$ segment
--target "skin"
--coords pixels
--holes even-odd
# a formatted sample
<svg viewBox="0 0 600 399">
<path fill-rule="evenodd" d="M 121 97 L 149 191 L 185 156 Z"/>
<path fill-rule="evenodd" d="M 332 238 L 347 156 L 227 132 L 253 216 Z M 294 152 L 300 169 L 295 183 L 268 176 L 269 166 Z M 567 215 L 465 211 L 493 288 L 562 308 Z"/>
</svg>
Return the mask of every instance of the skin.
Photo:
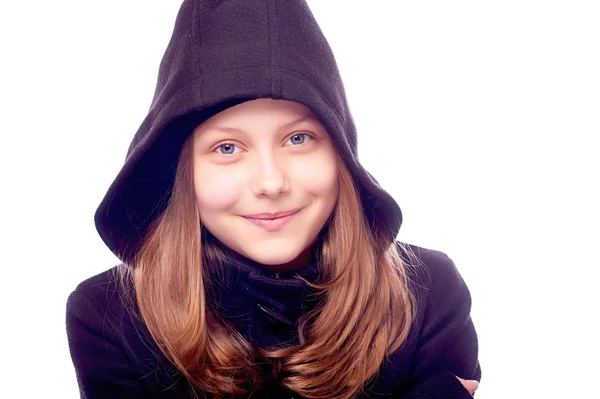
<svg viewBox="0 0 600 399">
<path fill-rule="evenodd" d="M 472 394 L 476 391 L 479 385 L 478 381 L 474 380 L 465 380 L 458 377 L 457 378 L 469 393 Z"/>
<path fill-rule="evenodd" d="M 198 126 L 193 133 L 193 158 L 194 188 L 201 221 L 204 227 L 223 243 L 240 255 L 271 271 L 282 272 L 302 267 L 308 262 L 317 236 L 334 209 L 338 194 L 338 171 L 336 151 L 325 128 L 308 108 L 301 104 L 285 100 L 255 99 L 229 108 L 215 115 Z M 276 231 L 268 231 L 251 223 L 248 216 L 264 213 L 275 213 L 292 210 L 299 210 L 284 227 Z M 291 123 L 303 117 L 303 121 Z"/>
<path fill-rule="evenodd" d="M 218 239 L 241 256 L 268 270 L 282 272 L 296 269 L 306 265 L 319 232 L 333 211 L 338 197 L 338 171 L 336 151 L 326 130 L 310 110 L 302 104 L 284 100 L 256 99 L 229 108 L 215 115 L 198 126 L 193 133 L 193 161 L 194 189 L 202 225 Z M 247 216 L 263 213 L 273 213 L 299 209 L 290 222 L 278 231 L 267 231 L 249 222 Z M 478 381 L 457 378 L 472 395 L 478 387 Z"/>
</svg>

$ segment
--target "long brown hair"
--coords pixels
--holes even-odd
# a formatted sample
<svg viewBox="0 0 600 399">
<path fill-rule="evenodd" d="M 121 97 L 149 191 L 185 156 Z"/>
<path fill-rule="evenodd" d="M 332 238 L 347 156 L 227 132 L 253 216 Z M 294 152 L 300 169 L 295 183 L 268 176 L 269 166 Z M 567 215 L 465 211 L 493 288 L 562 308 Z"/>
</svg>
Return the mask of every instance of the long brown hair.
<svg viewBox="0 0 600 399">
<path fill-rule="evenodd" d="M 395 243 L 391 243 L 369 227 L 351 175 L 339 157 L 339 197 L 322 242 L 321 257 L 321 277 L 318 283 L 307 283 L 316 289 L 321 300 L 315 309 L 304 315 L 298 322 L 299 345 L 289 347 L 255 348 L 209 306 L 208 278 L 211 268 L 219 267 L 220 252 L 202 233 L 193 186 L 191 136 L 183 146 L 177 167 L 173 190 L 166 208 L 154 222 L 134 262 L 120 268 L 122 282 L 133 283 L 139 314 L 160 350 L 186 378 L 192 388 L 211 393 L 217 398 L 246 397 L 268 379 L 274 379 L 290 390 L 308 398 L 355 398 L 377 373 L 383 361 L 406 341 L 414 315 L 414 296 L 409 289 L 408 264 L 400 255 Z M 269 364 L 273 375 L 266 375 L 260 365 Z"/>
</svg>

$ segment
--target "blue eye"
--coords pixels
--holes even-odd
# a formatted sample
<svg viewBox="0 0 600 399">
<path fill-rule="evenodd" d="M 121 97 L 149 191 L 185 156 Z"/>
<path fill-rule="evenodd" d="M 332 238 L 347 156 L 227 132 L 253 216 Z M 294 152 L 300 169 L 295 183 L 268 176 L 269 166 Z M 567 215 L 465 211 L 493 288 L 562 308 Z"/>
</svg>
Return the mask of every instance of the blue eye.
<svg viewBox="0 0 600 399">
<path fill-rule="evenodd" d="M 237 146 L 231 143 L 226 143 L 219 145 L 216 149 L 217 152 L 219 149 L 223 149 L 223 151 L 218 151 L 222 154 L 225 155 L 229 155 L 234 154 L 234 148 L 238 147 Z"/>
<path fill-rule="evenodd" d="M 290 140 L 292 144 L 297 145 L 302 144 L 308 140 L 313 138 L 311 136 L 305 133 L 298 133 L 300 134 L 295 134 L 291 136 L 289 140 Z"/>
</svg>

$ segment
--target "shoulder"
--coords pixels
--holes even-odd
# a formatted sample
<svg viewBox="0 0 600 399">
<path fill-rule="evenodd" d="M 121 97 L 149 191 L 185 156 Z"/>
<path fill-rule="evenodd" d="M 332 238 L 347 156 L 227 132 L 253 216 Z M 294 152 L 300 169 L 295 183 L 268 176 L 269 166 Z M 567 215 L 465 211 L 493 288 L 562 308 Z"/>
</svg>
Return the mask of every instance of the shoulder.
<svg viewBox="0 0 600 399">
<path fill-rule="evenodd" d="M 136 364 L 139 357 L 152 358 L 158 349 L 154 346 L 147 330 L 139 315 L 134 292 L 131 284 L 122 284 L 119 274 L 119 265 L 105 271 L 86 279 L 78 284 L 68 297 L 66 307 L 66 319 L 67 333 L 72 347 L 79 342 L 88 345 L 92 342 L 102 342 L 105 348 L 111 347 L 118 348 L 131 357 L 131 361 Z"/>
<path fill-rule="evenodd" d="M 407 265 L 407 271 L 412 282 L 419 287 L 428 291 L 440 285 L 447 286 L 452 286 L 454 285 L 466 287 L 462 278 L 453 260 L 444 252 L 396 241 L 397 247 L 402 258 Z"/>
<path fill-rule="evenodd" d="M 106 270 L 84 280 L 78 284 L 75 290 L 78 291 L 86 291 L 93 290 L 99 287 L 105 287 L 108 285 L 113 285 L 117 282 L 118 278 L 118 271 L 119 265 Z"/>
<path fill-rule="evenodd" d="M 437 250 L 429 249 L 406 243 L 398 243 L 401 255 L 407 264 L 406 268 L 410 284 L 416 300 L 416 323 L 427 333 L 428 326 L 435 330 L 440 328 L 440 324 L 455 321 L 461 323 L 469 318 L 471 306 L 471 294 L 454 261 L 444 252 Z"/>
<path fill-rule="evenodd" d="M 86 279 L 79 283 L 68 297 L 66 306 L 67 314 L 67 325 L 68 329 L 72 326 L 86 326 L 88 330 L 102 335 L 111 340 L 121 340 L 133 337 L 137 339 L 141 337 L 140 333 L 144 333 L 146 328 L 140 316 L 135 296 L 135 290 L 133 285 L 127 278 L 121 278 L 120 268 L 124 265 L 118 265 Z"/>
<path fill-rule="evenodd" d="M 66 320 L 67 334 L 72 348 L 79 343 L 89 345 L 89 340 L 96 339 L 109 345 L 117 346 L 124 349 L 127 338 L 133 336 L 132 332 L 136 327 L 124 300 L 123 289 L 119 281 L 118 266 L 112 268 L 86 279 L 78 284 L 68 297 L 66 305 Z"/>
<path fill-rule="evenodd" d="M 181 382 L 173 367 L 161 353 L 139 315 L 132 284 L 126 282 L 122 284 L 117 266 L 89 278 L 78 284 L 68 297 L 66 307 L 66 327 L 70 351 L 81 389 L 85 392 L 97 394 L 110 388 L 122 392 L 141 392 L 146 385 L 153 391 L 172 386 Z"/>
<path fill-rule="evenodd" d="M 446 253 L 398 242 L 403 257 L 409 264 L 407 268 L 409 280 L 416 298 L 415 318 L 413 322 L 413 331 L 417 352 L 413 367 L 413 378 L 415 382 L 422 381 L 447 371 L 467 379 L 480 379 L 481 371 L 478 361 L 478 343 L 477 334 L 470 315 L 471 309 L 471 294 L 454 262 Z"/>
<path fill-rule="evenodd" d="M 123 289 L 120 284 L 118 272 L 118 265 L 112 268 L 86 279 L 78 284 L 74 290 L 69 296 L 67 302 L 67 314 L 68 318 L 74 318 L 87 325 L 96 326 L 101 324 L 103 333 L 114 333 L 114 329 L 122 325 L 125 308 L 123 301 Z"/>
<path fill-rule="evenodd" d="M 114 296 L 119 294 L 120 288 L 118 270 L 118 266 L 111 268 L 84 280 L 77 285 L 74 290 L 69 296 L 68 306 L 76 306 L 83 301 L 88 300 L 101 307 L 107 307 L 114 300 Z"/>
</svg>

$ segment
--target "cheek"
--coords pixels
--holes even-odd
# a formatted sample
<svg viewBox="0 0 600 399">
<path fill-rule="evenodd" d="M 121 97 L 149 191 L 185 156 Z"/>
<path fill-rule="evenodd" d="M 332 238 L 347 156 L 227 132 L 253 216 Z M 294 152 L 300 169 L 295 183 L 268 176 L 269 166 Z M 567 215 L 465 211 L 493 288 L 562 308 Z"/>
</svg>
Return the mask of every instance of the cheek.
<svg viewBox="0 0 600 399">
<path fill-rule="evenodd" d="M 316 196 L 337 197 L 338 175 L 337 164 L 332 155 L 322 156 L 301 163 L 294 168 L 295 181 L 299 183 L 304 191 Z"/>
<path fill-rule="evenodd" d="M 208 211 L 221 211 L 229 209 L 236 203 L 239 198 L 242 185 L 236 178 L 239 180 L 239 174 L 233 173 L 229 173 L 221 169 L 212 168 L 209 166 L 199 166 L 194 173 L 194 189 L 200 213 L 204 213 Z"/>
</svg>

